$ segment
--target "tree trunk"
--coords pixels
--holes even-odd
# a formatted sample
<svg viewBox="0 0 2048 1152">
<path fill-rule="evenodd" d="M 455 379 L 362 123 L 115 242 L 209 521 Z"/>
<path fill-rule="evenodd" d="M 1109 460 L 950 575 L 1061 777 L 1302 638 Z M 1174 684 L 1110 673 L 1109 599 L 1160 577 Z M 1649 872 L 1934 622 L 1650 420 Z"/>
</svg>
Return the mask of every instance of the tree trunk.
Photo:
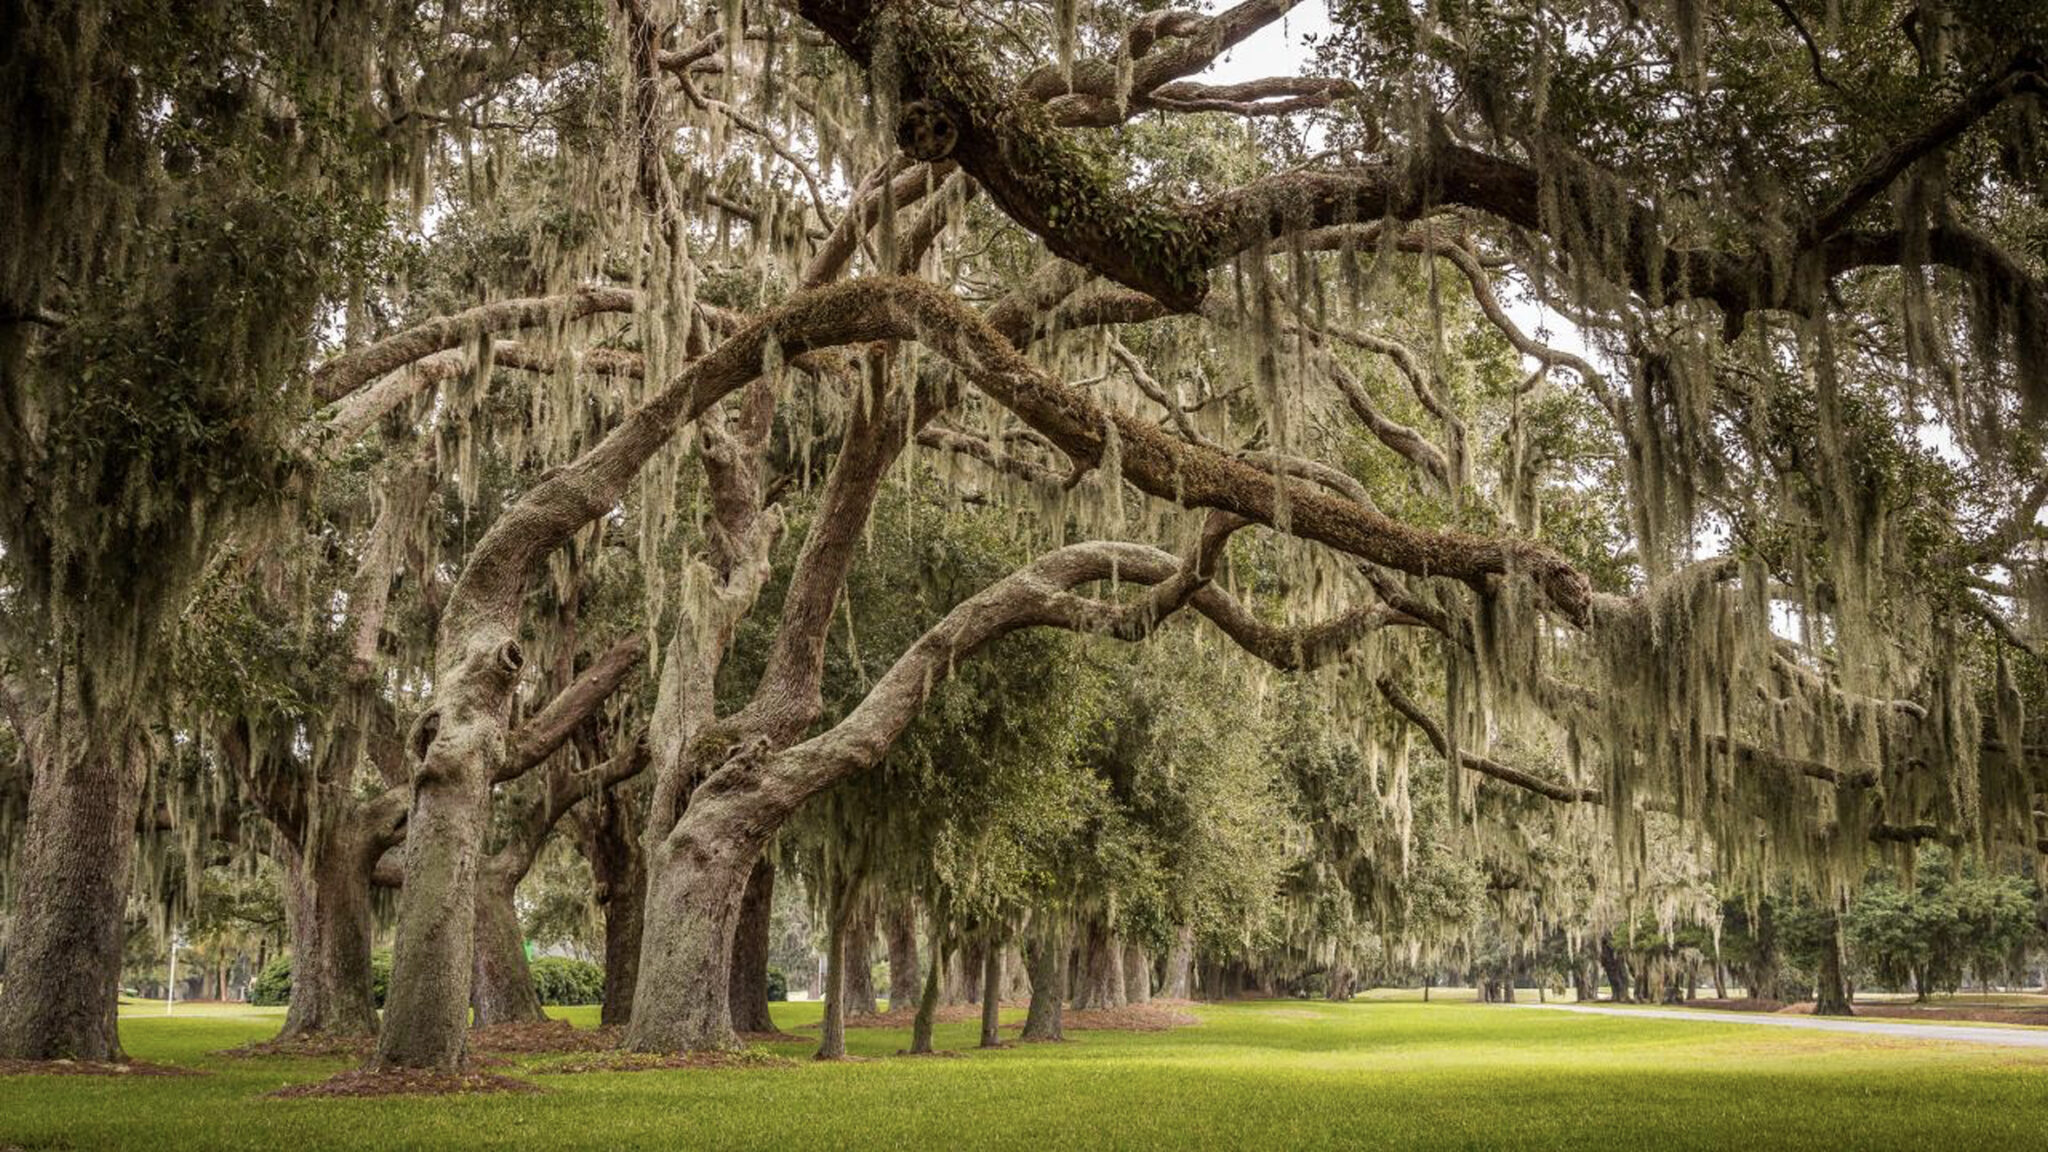
<svg viewBox="0 0 2048 1152">
<path fill-rule="evenodd" d="M 1611 934 L 1602 934 L 1599 945 L 1599 962 L 1606 975 L 1610 990 L 1610 999 L 1614 1002 L 1627 1002 L 1631 997 L 1631 984 L 1628 968 L 1614 948 Z"/>
<path fill-rule="evenodd" d="M 773 822 L 756 819 L 737 800 L 725 807 L 729 795 L 693 802 L 671 834 L 647 852 L 648 891 L 639 975 L 626 1048 L 646 1052 L 729 1050 L 739 1047 L 730 1016 L 730 952 L 745 890 Z"/>
<path fill-rule="evenodd" d="M 1143 948 L 1133 944 L 1126 944 L 1123 951 L 1123 987 L 1125 1002 L 1131 1004 L 1146 1004 L 1151 1000 L 1151 988 L 1152 968 L 1150 958 Z"/>
<path fill-rule="evenodd" d="M 1031 989 L 1027 1014 L 1021 1038 L 1028 1041 L 1063 1041 L 1063 1004 L 1066 991 L 1066 968 L 1069 949 L 1062 933 L 1036 932 L 1026 946 L 1025 953 Z"/>
<path fill-rule="evenodd" d="M 930 1054 L 933 1050 L 933 1032 L 947 966 L 947 957 L 941 917 L 935 913 L 931 918 L 930 965 L 913 1024 L 911 1054 Z"/>
<path fill-rule="evenodd" d="M 771 1033 L 778 1031 L 770 1014 L 768 995 L 768 970 L 775 872 L 773 863 L 765 854 L 756 864 L 745 889 L 731 952 L 729 979 L 730 1010 L 733 1028 L 740 1033 Z"/>
<path fill-rule="evenodd" d="M 503 760 L 511 692 L 524 658 L 508 636 L 502 645 L 445 631 L 433 705 L 419 732 L 428 745 L 414 773 L 412 802 L 406 828 L 404 883 L 391 979 L 376 1064 L 381 1068 L 458 1069 L 465 1059 L 474 950 L 477 885 L 496 766 Z"/>
<path fill-rule="evenodd" d="M 1830 912 L 1828 930 L 1822 934 L 1815 1015 L 1828 1016 L 1848 1016 L 1853 1015 L 1843 969 L 1842 929 L 1839 916 Z"/>
<path fill-rule="evenodd" d="M 850 885 L 846 889 L 835 895 L 831 909 L 826 953 L 827 965 L 820 1047 L 814 1057 L 819 1060 L 835 1060 L 845 1057 L 846 977 L 849 923 L 853 918 Z"/>
<path fill-rule="evenodd" d="M 916 1003 L 920 994 L 920 979 L 915 915 L 907 901 L 903 905 L 892 909 L 884 915 L 883 922 L 890 972 L 888 998 L 889 1010 L 893 1012 Z"/>
<path fill-rule="evenodd" d="M 294 850 L 286 852 L 288 896 L 286 911 L 292 943 L 292 985 L 288 1011 L 279 1040 L 321 1035 L 375 1037 L 379 1027 L 372 966 L 373 918 L 371 904 L 371 871 L 376 863 L 367 846 L 344 834 L 345 821 L 308 855 Z"/>
<path fill-rule="evenodd" d="M 116 1022 L 125 930 L 125 911 L 137 838 L 136 826 L 146 765 L 143 741 L 93 731 L 85 718 L 68 709 L 54 709 L 53 725 L 64 727 L 51 755 L 34 773 L 19 860 L 19 881 L 8 938 L 6 981 L 0 989 L 0 1057 L 30 1060 L 116 1061 L 123 1058 Z"/>
<path fill-rule="evenodd" d="M 845 960 L 846 966 L 845 990 L 847 1015 L 851 1017 L 873 1016 L 879 1011 L 873 979 L 871 942 L 874 935 L 874 925 L 871 916 L 856 914 L 849 918 Z"/>
<path fill-rule="evenodd" d="M 1193 998 L 1192 973 L 1194 961 L 1193 929 L 1191 925 L 1181 925 L 1177 932 L 1166 962 L 1165 982 L 1162 994 L 1168 998 L 1183 1000 Z"/>
<path fill-rule="evenodd" d="M 980 1048 L 997 1048 L 1002 1046 L 999 1033 L 1003 971 L 1003 950 L 999 939 L 991 939 L 985 945 L 981 990 L 981 1023 Z"/>
<path fill-rule="evenodd" d="M 545 1019 L 525 952 L 515 901 L 518 877 L 499 867 L 486 866 L 477 887 L 475 919 L 474 972 L 471 987 L 472 1027 L 482 1028 L 503 1024 L 535 1022 Z"/>
<path fill-rule="evenodd" d="M 601 1024 L 623 1026 L 632 1020 L 644 928 L 647 879 L 636 826 L 637 807 L 629 801 L 628 794 L 615 789 L 601 794 L 580 826 L 579 844 L 593 872 L 597 899 L 605 914 L 605 968 Z"/>
<path fill-rule="evenodd" d="M 1120 1007 L 1124 1002 L 1123 975 L 1120 946 L 1102 920 L 1091 920 L 1084 927 L 1080 952 L 1081 976 L 1074 997 L 1074 1006 L 1077 1010 Z"/>
</svg>

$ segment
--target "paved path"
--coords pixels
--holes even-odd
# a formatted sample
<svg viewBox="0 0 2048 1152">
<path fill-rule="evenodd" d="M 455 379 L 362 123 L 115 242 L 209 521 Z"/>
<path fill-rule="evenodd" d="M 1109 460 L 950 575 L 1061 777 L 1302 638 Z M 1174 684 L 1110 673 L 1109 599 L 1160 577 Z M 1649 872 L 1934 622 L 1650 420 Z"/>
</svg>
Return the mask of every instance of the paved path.
<svg viewBox="0 0 2048 1152">
<path fill-rule="evenodd" d="M 2024 1048 L 2048 1049 L 2048 1029 L 1983 1027 L 1963 1024 L 1916 1023 L 1877 1019 L 1847 1019 L 1763 1013 L 1691 1011 L 1650 1008 L 1630 1008 L 1569 1004 L 1519 1004 L 1515 1007 L 1631 1018 L 1648 1018 L 1713 1023 L 1747 1024 L 1824 1031 L 1857 1033 Z"/>
</svg>

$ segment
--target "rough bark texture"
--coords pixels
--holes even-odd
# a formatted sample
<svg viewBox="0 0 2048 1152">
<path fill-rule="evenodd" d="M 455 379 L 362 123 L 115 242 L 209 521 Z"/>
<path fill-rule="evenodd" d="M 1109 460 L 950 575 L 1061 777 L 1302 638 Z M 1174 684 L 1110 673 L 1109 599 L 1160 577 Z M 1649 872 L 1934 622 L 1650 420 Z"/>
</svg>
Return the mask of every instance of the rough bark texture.
<svg viewBox="0 0 2048 1152">
<path fill-rule="evenodd" d="M 999 1032 L 1003 979 L 1003 950 L 1000 941 L 991 940 L 984 950 L 981 990 L 981 1028 L 979 1046 L 985 1048 L 995 1048 L 1003 1046 Z"/>
<path fill-rule="evenodd" d="M 527 959 L 515 901 L 519 878 L 496 866 L 486 867 L 478 885 L 476 901 L 474 973 L 471 988 L 472 1025 L 476 1028 L 545 1020 Z"/>
<path fill-rule="evenodd" d="M 920 977 L 915 915 L 907 903 L 893 908 L 884 915 L 883 924 L 890 968 L 889 1009 L 893 1011 L 916 1002 L 919 997 Z"/>
<path fill-rule="evenodd" d="M 1599 945 L 1600 963 L 1607 976 L 1611 999 L 1616 1002 L 1625 1002 L 1631 1000 L 1631 982 L 1626 964 L 1621 959 L 1613 946 L 1611 935 L 1603 935 Z"/>
<path fill-rule="evenodd" d="M 589 805 L 580 826 L 579 844 L 592 869 L 598 901 L 603 910 L 605 922 L 605 977 L 601 1024 L 622 1027 L 632 1019 L 644 923 L 646 880 L 635 824 L 637 808 L 621 790 L 611 790 Z"/>
<path fill-rule="evenodd" d="M 938 919 L 934 916 L 929 961 L 925 982 L 919 998 L 918 1008 L 913 1024 L 911 1054 L 928 1054 L 933 1051 L 932 1037 L 948 959 L 942 928 Z"/>
<path fill-rule="evenodd" d="M 19 868 L 21 877 L 8 937 L 7 980 L 0 992 L 0 1056 L 14 1059 L 115 1061 L 123 1058 L 116 1025 L 128 889 L 136 842 L 135 826 L 146 765 L 141 740 L 90 731 L 83 718 L 69 712 L 53 721 L 68 727 L 34 775 Z"/>
<path fill-rule="evenodd" d="M 1193 996 L 1192 975 L 1194 959 L 1193 928 L 1187 924 L 1178 929 L 1172 949 L 1168 955 L 1163 995 L 1176 999 L 1189 999 Z"/>
<path fill-rule="evenodd" d="M 371 874 L 375 861 L 346 825 L 333 830 L 314 853 L 287 852 L 288 918 L 292 947 L 292 992 L 281 1039 L 321 1035 L 376 1035 L 379 1023 L 373 988 Z"/>
<path fill-rule="evenodd" d="M 1123 950 L 1123 990 L 1126 1004 L 1147 1004 L 1152 999 L 1152 966 L 1150 956 L 1143 948 L 1134 944 L 1126 944 Z"/>
<path fill-rule="evenodd" d="M 1853 1012 L 1844 972 L 1842 930 L 1839 915 L 1830 914 L 1828 929 L 1822 936 L 1817 977 L 1817 993 L 1814 1014 L 1826 1016 L 1851 1016 Z"/>
<path fill-rule="evenodd" d="M 851 911 L 843 893 L 834 903 L 826 951 L 826 975 L 823 1017 L 820 1027 L 820 1045 L 815 1058 L 821 1060 L 841 1059 L 845 1056 L 846 978 L 847 940 Z"/>
<path fill-rule="evenodd" d="M 1076 1009 L 1089 1009 L 1122 1007 L 1126 1002 L 1121 944 L 1110 931 L 1106 923 L 1100 920 L 1091 920 L 1084 928 L 1080 952 L 1081 974 L 1073 998 Z"/>
<path fill-rule="evenodd" d="M 846 976 L 845 987 L 847 1016 L 852 1017 L 873 1016 L 879 1011 L 873 978 L 871 941 L 874 935 L 872 919 L 857 913 L 849 923 L 846 944 Z"/>
<path fill-rule="evenodd" d="M 1026 945 L 1025 956 L 1031 987 L 1027 1016 L 1021 1038 L 1028 1041 L 1063 1041 L 1063 1015 L 1066 990 L 1066 963 L 1069 950 L 1063 934 L 1042 933 L 1034 936 Z"/>
<path fill-rule="evenodd" d="M 772 1032 L 776 1030 L 769 1008 L 767 975 L 775 870 L 773 863 L 765 855 L 755 866 L 745 890 L 733 944 L 729 986 L 732 1026 L 738 1032 Z"/>
</svg>

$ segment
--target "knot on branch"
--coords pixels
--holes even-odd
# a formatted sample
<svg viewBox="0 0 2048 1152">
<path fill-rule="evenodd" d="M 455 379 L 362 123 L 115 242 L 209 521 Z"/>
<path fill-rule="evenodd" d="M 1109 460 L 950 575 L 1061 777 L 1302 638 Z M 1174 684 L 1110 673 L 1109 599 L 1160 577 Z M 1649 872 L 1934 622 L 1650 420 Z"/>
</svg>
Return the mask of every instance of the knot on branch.
<svg viewBox="0 0 2048 1152">
<path fill-rule="evenodd" d="M 897 142 L 904 152 L 914 160 L 928 162 L 944 159 L 952 153 L 960 138 L 959 128 L 945 111 L 932 101 L 919 99 L 909 102 L 901 108 L 897 128 Z"/>
</svg>

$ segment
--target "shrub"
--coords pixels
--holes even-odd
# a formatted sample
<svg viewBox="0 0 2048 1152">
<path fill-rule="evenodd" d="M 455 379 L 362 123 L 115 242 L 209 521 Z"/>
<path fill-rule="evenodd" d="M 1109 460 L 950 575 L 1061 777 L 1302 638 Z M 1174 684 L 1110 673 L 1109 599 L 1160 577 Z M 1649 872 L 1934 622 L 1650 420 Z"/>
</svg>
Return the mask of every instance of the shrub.
<svg viewBox="0 0 2048 1152">
<path fill-rule="evenodd" d="M 787 1000 L 788 996 L 787 978 L 781 969 L 771 966 L 767 971 L 767 999 L 772 1002 L 782 1002 Z"/>
<path fill-rule="evenodd" d="M 530 965 L 537 995 L 543 1005 L 558 1006 L 601 1004 L 604 984 L 603 969 L 597 964 L 573 958 L 545 956 L 534 959 Z"/>
<path fill-rule="evenodd" d="M 250 1003 L 260 1006 L 278 1006 L 289 1004 L 292 987 L 292 957 L 285 952 L 265 965 L 250 986 Z M 372 987 L 375 1006 L 382 1009 L 387 995 L 392 965 L 392 956 L 390 950 L 378 950 L 372 953 Z"/>
</svg>

